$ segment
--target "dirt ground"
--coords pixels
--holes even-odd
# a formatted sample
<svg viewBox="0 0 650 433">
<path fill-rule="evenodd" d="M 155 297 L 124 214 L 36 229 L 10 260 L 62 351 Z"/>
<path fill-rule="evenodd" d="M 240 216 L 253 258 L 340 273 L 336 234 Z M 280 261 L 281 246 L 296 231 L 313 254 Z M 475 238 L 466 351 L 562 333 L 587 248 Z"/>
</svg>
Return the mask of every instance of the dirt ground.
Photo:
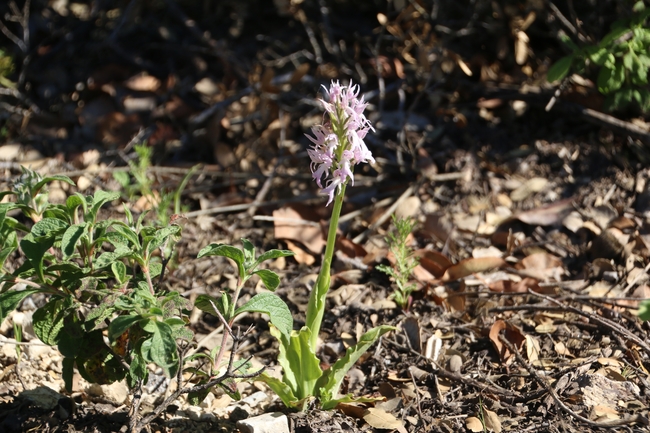
<svg viewBox="0 0 650 433">
<path fill-rule="evenodd" d="M 359 83 L 370 106 L 366 113 L 377 131 L 365 139 L 377 162 L 355 171 L 355 185 L 347 190 L 319 356 L 330 364 L 365 331 L 380 323 L 399 327 L 382 338 L 348 374 L 346 392 L 381 398 L 376 404 L 346 404 L 333 411 L 289 412 L 261 382 L 239 384 L 244 400 L 237 402 L 215 390 L 200 407 L 181 399 L 151 424 L 150 432 L 239 432 L 236 421 L 267 412 L 285 412 L 292 432 L 535 432 L 648 431 L 650 326 L 636 317 L 639 300 L 650 298 L 650 168 L 650 118 L 633 110 L 606 114 L 589 70 L 563 81 L 561 93 L 544 79 L 551 64 L 567 53 L 558 35 L 602 37 L 625 6 L 615 1 L 557 3 L 529 1 L 263 1 L 136 0 L 80 2 L 32 0 L 25 17 L 24 1 L 0 5 L 3 34 L 0 47 L 13 58 L 12 88 L 0 82 L 0 190 L 5 190 L 25 165 L 47 174 L 67 174 L 78 186 L 52 185 L 49 198 L 62 201 L 75 190 L 90 195 L 95 189 L 120 190 L 133 213 L 141 212 L 171 193 L 192 170 L 182 194 L 183 235 L 164 285 L 193 301 L 201 293 L 215 295 L 235 282 L 234 270 L 225 258 L 195 259 L 200 249 L 212 242 L 239 244 L 246 237 L 260 250 L 286 247 L 297 254 L 269 265 L 282 277 L 278 294 L 290 304 L 296 327 L 303 325 L 309 291 L 318 273 L 330 209 L 311 178 L 305 133 L 322 119 L 319 88 L 333 80 Z M 124 384 L 96 387 L 75 376 L 75 392 L 63 392 L 60 355 L 29 333 L 30 316 L 45 299 L 28 298 L 0 327 L 0 432 L 125 432 L 131 394 Z M 391 301 L 392 281 L 375 267 L 392 262 L 386 241 L 393 213 L 418 220 L 410 244 L 421 262 L 412 275 L 417 288 L 407 312 Z M 274 369 L 278 349 L 263 315 L 248 314 L 237 323 L 242 329 L 254 326 L 238 355 Z M 201 351 L 217 343 L 219 321 L 195 309 L 190 318 Z M 153 370 L 142 405 L 145 412 L 158 404 L 170 380 Z M 144 167 L 152 192 L 144 193 L 132 169 L 141 161 L 134 149 L 143 142 L 151 149 L 151 166 Z M 24 326 L 24 345 L 14 345 L 13 322 Z M 122 202 L 109 206 L 110 217 L 121 216 Z M 252 284 L 244 288 L 244 300 L 261 289 Z M 120 184 L 118 172 L 131 174 L 129 185 Z M 581 24 L 573 35 L 562 19 Z"/>
</svg>

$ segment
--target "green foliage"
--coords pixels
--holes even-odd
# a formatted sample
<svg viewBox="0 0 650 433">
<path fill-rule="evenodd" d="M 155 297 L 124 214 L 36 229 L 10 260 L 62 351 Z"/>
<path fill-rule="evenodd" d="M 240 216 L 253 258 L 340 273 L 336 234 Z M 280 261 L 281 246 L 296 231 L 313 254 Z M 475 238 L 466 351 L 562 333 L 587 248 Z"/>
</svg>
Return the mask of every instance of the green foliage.
<svg viewBox="0 0 650 433">
<path fill-rule="evenodd" d="M 598 44 L 586 46 L 581 48 L 569 43 L 573 53 L 560 59 L 548 69 L 547 78 L 549 82 L 561 80 L 573 69 L 580 71 L 591 65 L 599 67 L 597 82 L 599 91 L 606 96 L 605 105 L 606 110 L 614 110 L 624 108 L 632 104 L 636 104 L 645 112 L 650 111 L 650 97 L 648 71 L 650 67 L 650 28 L 645 24 L 650 16 L 650 8 L 646 8 L 644 1 L 637 1 L 633 8 L 633 15 L 629 18 L 616 21 L 612 26 L 610 31 Z"/>
<path fill-rule="evenodd" d="M 416 284 L 409 284 L 414 268 L 418 265 L 419 259 L 413 256 L 413 252 L 407 243 L 407 239 L 414 229 L 416 222 L 411 219 L 397 219 L 393 215 L 393 223 L 395 227 L 395 231 L 389 234 L 386 240 L 390 250 L 394 256 L 395 262 L 393 267 L 382 265 L 377 266 L 377 269 L 383 272 L 392 278 L 395 284 L 395 290 L 392 297 L 399 306 L 404 309 L 408 309 L 410 299 L 410 295 L 416 288 Z"/>
<path fill-rule="evenodd" d="M 644 300 L 644 301 L 640 303 L 639 309 L 638 311 L 638 315 L 640 319 L 646 321 L 650 320 L 650 300 Z"/>
<path fill-rule="evenodd" d="M 46 344 L 58 347 L 64 358 L 64 382 L 71 387 L 73 369 L 75 365 L 84 378 L 94 383 L 109 383 L 127 377 L 131 386 L 146 379 L 148 362 L 158 365 L 171 377 L 180 367 L 177 341 L 192 339 L 192 334 L 185 325 L 191 304 L 175 292 L 167 293 L 160 291 L 151 280 L 163 270 L 157 250 L 179 239 L 180 227 L 175 225 L 160 227 L 144 226 L 141 218 L 135 224 L 131 216 L 127 222 L 99 217 L 102 206 L 121 197 L 117 192 L 97 191 L 93 196 L 71 195 L 63 206 L 49 203 L 46 184 L 56 180 L 74 185 L 66 176 L 43 177 L 30 170 L 24 169 L 11 191 L 1 193 L 15 195 L 15 202 L 0 204 L 0 265 L 19 248 L 26 260 L 19 268 L 11 272 L 2 266 L 0 270 L 0 321 L 26 297 L 39 292 L 48 295 L 46 304 L 33 314 L 34 332 Z M 8 214 L 14 210 L 19 210 L 34 223 L 29 229 Z M 27 290 L 18 291 L 11 289 L 17 283 L 28 284 Z M 108 324 L 108 343 L 104 340 L 102 329 Z M 22 232 L 22 239 L 18 242 L 17 232 Z"/>
</svg>

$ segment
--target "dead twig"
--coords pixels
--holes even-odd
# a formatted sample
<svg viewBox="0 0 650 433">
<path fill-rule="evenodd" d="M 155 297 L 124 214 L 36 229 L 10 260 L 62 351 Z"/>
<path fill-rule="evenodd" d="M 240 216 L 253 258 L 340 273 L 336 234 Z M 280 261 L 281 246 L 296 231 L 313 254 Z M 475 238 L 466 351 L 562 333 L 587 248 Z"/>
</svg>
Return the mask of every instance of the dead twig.
<svg viewBox="0 0 650 433">
<path fill-rule="evenodd" d="M 633 424 L 637 424 L 650 425 L 648 419 L 640 415 L 634 415 L 627 419 L 615 420 L 604 422 L 598 422 L 590 420 L 578 414 L 566 405 L 560 398 L 557 393 L 535 370 L 523 357 L 517 348 L 506 339 L 503 334 L 499 334 L 499 339 L 508 349 L 512 353 L 513 353 L 518 361 L 544 390 L 549 393 L 560 408 L 565 412 L 577 420 L 595 428 L 608 428 Z"/>
</svg>

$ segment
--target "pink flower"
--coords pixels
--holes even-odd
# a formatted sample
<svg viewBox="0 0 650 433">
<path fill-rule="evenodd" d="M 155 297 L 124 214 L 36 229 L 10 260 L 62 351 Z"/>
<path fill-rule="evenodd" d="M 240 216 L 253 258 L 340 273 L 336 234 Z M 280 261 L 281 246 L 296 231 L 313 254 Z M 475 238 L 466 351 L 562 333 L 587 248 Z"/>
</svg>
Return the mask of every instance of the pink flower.
<svg viewBox="0 0 650 433">
<path fill-rule="evenodd" d="M 341 86 L 339 82 L 332 81 L 329 90 L 323 86 L 327 100 L 320 100 L 329 118 L 329 122 L 312 127 L 313 136 L 307 135 L 313 144 L 308 151 L 311 161 L 312 176 L 323 193 L 329 196 L 328 205 L 332 202 L 335 196 L 348 181 L 354 186 L 353 167 L 362 162 L 375 162 L 364 141 L 365 137 L 370 130 L 375 131 L 370 122 L 363 113 L 368 104 L 364 101 L 363 96 L 358 97 L 360 90 L 358 85 Z M 322 178 L 326 178 L 326 185 L 323 189 Z"/>
</svg>

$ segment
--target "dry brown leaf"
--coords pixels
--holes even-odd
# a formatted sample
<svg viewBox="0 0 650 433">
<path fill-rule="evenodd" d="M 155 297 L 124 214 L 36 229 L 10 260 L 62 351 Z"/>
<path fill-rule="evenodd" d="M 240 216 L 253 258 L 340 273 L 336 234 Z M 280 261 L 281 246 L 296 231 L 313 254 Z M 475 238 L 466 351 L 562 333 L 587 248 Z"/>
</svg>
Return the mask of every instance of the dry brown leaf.
<svg viewBox="0 0 650 433">
<path fill-rule="evenodd" d="M 444 255 L 438 252 L 424 249 L 421 249 L 414 252 L 414 256 L 419 257 L 420 261 L 420 267 L 427 271 L 436 278 L 441 278 L 447 269 L 452 266 L 451 261 Z"/>
<path fill-rule="evenodd" d="M 391 430 L 395 429 L 401 432 L 406 432 L 403 422 L 390 413 L 378 408 L 369 408 L 364 411 L 363 419 L 372 427 L 379 429 L 387 429 Z"/>
<path fill-rule="evenodd" d="M 478 258 L 471 258 L 465 259 L 455 265 L 452 266 L 447 269 L 442 277 L 442 281 L 447 282 L 454 281 L 476 273 L 483 272 L 504 266 L 506 265 L 505 260 L 499 257 L 482 257 Z"/>
<path fill-rule="evenodd" d="M 320 226 L 311 224 L 293 207 L 284 207 L 273 211 L 274 223 L 274 231 L 276 239 L 282 239 L 300 242 L 303 245 L 312 253 L 316 255 L 320 254 L 325 244 Z"/>
<path fill-rule="evenodd" d="M 293 258 L 300 264 L 305 264 L 309 266 L 313 265 L 316 259 L 313 255 L 307 252 L 302 248 L 292 242 L 288 240 L 285 240 L 287 247 L 290 251 L 294 252 Z"/>
<path fill-rule="evenodd" d="M 517 219 L 525 224 L 547 226 L 561 223 L 567 215 L 569 215 L 574 208 L 573 203 L 574 199 L 572 198 L 567 199 L 556 202 L 549 205 L 533 209 L 516 214 L 513 218 Z"/>
<path fill-rule="evenodd" d="M 468 417 L 465 422 L 466 428 L 472 432 L 478 433 L 479 432 L 483 432 L 484 428 L 483 424 L 479 418 L 475 417 Z"/>
<path fill-rule="evenodd" d="M 530 335 L 525 336 L 526 347 L 526 351 L 528 359 L 531 364 L 535 363 L 539 359 L 539 355 L 541 351 L 540 345 L 538 339 Z"/>
<path fill-rule="evenodd" d="M 522 201 L 531 195 L 538 192 L 542 191 L 548 184 L 548 180 L 544 178 L 539 177 L 535 177 L 528 180 L 523 184 L 517 188 L 511 193 L 510 198 L 515 202 Z"/>
<path fill-rule="evenodd" d="M 499 339 L 499 334 L 504 330 L 504 337 L 514 346 L 520 351 L 525 338 L 522 332 L 516 327 L 502 320 L 497 320 L 492 326 L 489 333 L 489 337 L 500 357 L 502 361 L 506 361 L 513 355 Z"/>
<path fill-rule="evenodd" d="M 484 408 L 483 411 L 485 426 L 487 429 L 496 433 L 501 433 L 502 429 L 501 422 L 499 416 L 494 412 Z"/>
</svg>

